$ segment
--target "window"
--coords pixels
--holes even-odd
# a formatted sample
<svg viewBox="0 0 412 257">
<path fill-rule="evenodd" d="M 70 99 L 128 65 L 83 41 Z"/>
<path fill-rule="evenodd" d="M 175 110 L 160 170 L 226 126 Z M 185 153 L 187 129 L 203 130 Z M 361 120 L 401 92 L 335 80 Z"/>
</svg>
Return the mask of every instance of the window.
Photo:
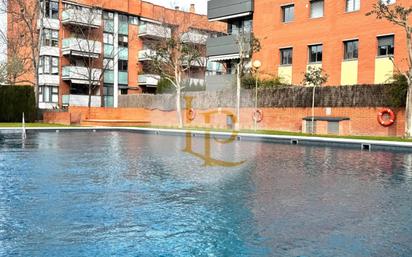
<svg viewBox="0 0 412 257">
<path fill-rule="evenodd" d="M 248 18 L 250 19 L 241 19 L 233 20 L 228 23 L 228 33 L 234 35 L 238 35 L 242 33 L 248 33 L 252 32 L 253 28 L 252 30 L 253 23 L 252 25 L 252 19 Z"/>
<path fill-rule="evenodd" d="M 103 33 L 103 40 L 104 44 L 106 44 L 113 45 L 114 41 L 114 39 L 113 34 L 107 33 Z"/>
<path fill-rule="evenodd" d="M 309 46 L 309 63 L 315 63 L 322 62 L 322 56 L 323 46 L 321 45 L 311 45 L 313 46 Z"/>
<path fill-rule="evenodd" d="M 104 58 L 103 61 L 103 68 L 106 70 L 113 70 L 114 68 L 114 61 L 115 60 L 111 59 Z"/>
<path fill-rule="evenodd" d="M 310 2 L 310 18 L 319 18 L 324 16 L 324 1 L 322 0 L 313 0 L 311 1 Z"/>
<path fill-rule="evenodd" d="M 123 15 L 119 14 L 118 18 L 119 16 L 119 22 L 122 23 L 123 22 L 124 23 L 128 23 L 128 16 L 127 15 Z"/>
<path fill-rule="evenodd" d="M 58 87 L 54 86 L 39 86 L 39 100 L 40 102 L 49 103 L 57 103 L 58 101 L 58 96 L 59 92 Z"/>
<path fill-rule="evenodd" d="M 59 17 L 59 5 L 58 0 L 43 0 L 41 1 L 42 9 L 43 13 L 44 11 L 44 17 L 47 18 L 58 19 Z"/>
<path fill-rule="evenodd" d="M 118 63 L 118 71 L 126 71 L 127 73 L 128 69 L 128 61 L 126 60 L 119 60 Z"/>
<path fill-rule="evenodd" d="M 285 23 L 290 22 L 294 20 L 294 5 L 292 4 L 293 5 L 282 6 L 282 21 Z"/>
<path fill-rule="evenodd" d="M 119 34 L 118 41 L 119 47 L 128 47 L 128 36 L 120 35 Z"/>
<path fill-rule="evenodd" d="M 394 53 L 394 36 L 392 35 L 390 36 L 386 36 L 378 37 L 378 56 L 386 56 L 393 55 Z"/>
<path fill-rule="evenodd" d="M 45 74 L 58 75 L 59 73 L 59 59 L 58 57 L 48 56 L 41 56 L 39 60 L 39 74 Z"/>
<path fill-rule="evenodd" d="M 346 0 L 346 12 L 351 12 L 356 11 L 360 9 L 360 0 Z"/>
<path fill-rule="evenodd" d="M 56 30 L 45 29 L 43 30 L 42 41 L 42 46 L 45 46 L 58 47 L 59 41 L 59 32 Z"/>
<path fill-rule="evenodd" d="M 286 49 L 281 49 L 280 51 L 281 65 L 290 65 L 292 64 L 293 54 L 293 49 L 291 48 L 284 48 Z"/>
<path fill-rule="evenodd" d="M 352 41 L 348 41 L 344 42 L 344 59 L 346 60 L 357 59 L 358 57 L 358 40 L 350 40 Z"/>
<path fill-rule="evenodd" d="M 139 25 L 139 20 L 137 16 L 129 16 L 129 24 L 135 25 Z"/>
</svg>

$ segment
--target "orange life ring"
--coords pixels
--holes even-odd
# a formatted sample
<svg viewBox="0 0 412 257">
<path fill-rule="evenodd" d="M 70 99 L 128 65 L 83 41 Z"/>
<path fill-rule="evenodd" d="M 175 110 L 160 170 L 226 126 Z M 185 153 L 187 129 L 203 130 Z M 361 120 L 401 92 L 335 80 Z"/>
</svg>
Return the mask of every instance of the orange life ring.
<svg viewBox="0 0 412 257">
<path fill-rule="evenodd" d="M 252 116 L 253 120 L 254 120 L 259 123 L 260 122 L 263 120 L 263 112 L 261 110 L 257 109 L 257 110 L 253 112 Z"/>
<path fill-rule="evenodd" d="M 196 113 L 194 109 L 192 108 L 191 107 L 188 111 L 187 116 L 188 120 L 193 121 L 196 117 Z"/>
<path fill-rule="evenodd" d="M 384 109 L 378 112 L 378 121 L 380 125 L 387 127 L 387 126 L 391 126 L 394 122 L 396 118 L 395 114 L 394 113 L 391 109 L 387 108 Z M 383 115 L 387 114 L 389 115 L 389 119 L 384 119 Z"/>
</svg>

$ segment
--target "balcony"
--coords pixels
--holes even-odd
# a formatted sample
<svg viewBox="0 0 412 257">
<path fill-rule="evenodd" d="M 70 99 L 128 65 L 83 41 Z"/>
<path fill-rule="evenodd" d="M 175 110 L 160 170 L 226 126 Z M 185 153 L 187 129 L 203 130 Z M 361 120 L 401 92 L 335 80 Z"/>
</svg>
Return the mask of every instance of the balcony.
<svg viewBox="0 0 412 257">
<path fill-rule="evenodd" d="M 209 0 L 208 3 L 208 17 L 209 21 L 224 21 L 229 19 L 241 17 L 248 16 L 252 14 L 254 9 L 254 1 L 252 0 Z"/>
<path fill-rule="evenodd" d="M 101 42 L 83 39 L 77 38 L 66 38 L 62 40 L 62 53 L 63 55 L 84 56 L 82 57 L 98 58 L 102 51 L 102 44 Z"/>
<path fill-rule="evenodd" d="M 91 82 L 95 84 L 98 84 L 100 79 L 101 73 L 101 69 L 89 68 L 85 67 L 73 66 L 64 66 L 62 70 L 62 80 L 67 81 L 71 81 L 72 83 L 79 84 L 88 84 L 90 83 L 89 79 L 91 76 Z"/>
<path fill-rule="evenodd" d="M 144 50 L 140 50 L 138 53 L 138 60 L 142 62 L 143 61 L 148 61 L 152 60 L 152 58 L 156 56 L 156 51 L 150 49 L 146 49 Z"/>
<path fill-rule="evenodd" d="M 210 61 L 218 61 L 234 59 L 239 59 L 239 47 L 238 42 L 240 39 L 238 35 L 229 35 L 215 38 L 207 38 L 207 49 L 206 54 L 209 58 Z M 241 37 L 245 37 L 244 42 L 251 42 L 251 34 L 249 33 L 244 35 Z M 248 52 L 250 49 L 250 44 L 247 44 L 245 48 L 245 52 Z"/>
<path fill-rule="evenodd" d="M 78 25 L 88 27 L 99 28 L 102 24 L 102 18 L 101 11 L 99 10 L 94 10 L 87 8 L 79 8 L 81 9 L 74 8 L 71 8 L 63 10 L 62 15 L 62 24 L 67 25 Z"/>
<path fill-rule="evenodd" d="M 183 33 L 181 37 L 181 41 L 184 43 L 189 43 L 196 44 L 205 45 L 208 37 L 208 35 L 204 33 L 202 33 L 195 31 L 189 31 L 184 33 Z"/>
<path fill-rule="evenodd" d="M 149 87 L 157 87 L 158 81 L 160 80 L 160 76 L 159 75 L 149 74 L 138 75 L 138 81 L 139 85 Z"/>
<path fill-rule="evenodd" d="M 171 38 L 171 28 L 158 24 L 152 23 L 144 23 L 139 26 L 139 31 L 138 35 L 143 38 L 162 39 L 167 38 L 167 39 Z"/>
<path fill-rule="evenodd" d="M 43 74 L 39 74 L 39 85 L 59 85 L 60 83 L 60 79 L 59 75 Z"/>
<path fill-rule="evenodd" d="M 62 105 L 65 106 L 69 106 L 88 107 L 89 97 L 88 95 L 63 95 L 62 98 Z M 91 96 L 91 107 L 100 107 L 101 105 L 101 96 Z"/>
</svg>

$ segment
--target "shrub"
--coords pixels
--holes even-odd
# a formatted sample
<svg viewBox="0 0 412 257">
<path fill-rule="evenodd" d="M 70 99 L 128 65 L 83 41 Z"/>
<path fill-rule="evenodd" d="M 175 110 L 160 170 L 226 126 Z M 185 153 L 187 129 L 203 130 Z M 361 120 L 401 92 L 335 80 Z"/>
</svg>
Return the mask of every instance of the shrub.
<svg viewBox="0 0 412 257">
<path fill-rule="evenodd" d="M 393 77 L 393 81 L 391 84 L 391 86 L 387 87 L 387 88 L 385 93 L 388 95 L 390 104 L 393 107 L 402 107 L 406 105 L 406 99 L 408 87 L 407 79 L 404 75 L 400 74 L 395 74 Z"/>
<path fill-rule="evenodd" d="M 276 78 L 268 79 L 258 79 L 258 87 L 263 88 L 269 88 L 281 86 L 284 86 L 284 84 L 282 84 L 281 79 L 278 77 L 274 77 Z M 242 77 L 242 88 L 247 89 L 254 89 L 256 86 L 256 80 L 254 76 L 249 75 Z"/>
<path fill-rule="evenodd" d="M 0 122 L 21 122 L 22 118 L 22 113 L 24 112 L 26 121 L 31 122 L 35 121 L 36 115 L 35 96 L 34 92 L 33 87 L 29 86 L 0 86 Z"/>
<path fill-rule="evenodd" d="M 161 78 L 158 83 L 156 91 L 157 94 L 161 94 L 172 93 L 175 91 L 175 88 L 170 81 L 164 78 Z"/>
</svg>

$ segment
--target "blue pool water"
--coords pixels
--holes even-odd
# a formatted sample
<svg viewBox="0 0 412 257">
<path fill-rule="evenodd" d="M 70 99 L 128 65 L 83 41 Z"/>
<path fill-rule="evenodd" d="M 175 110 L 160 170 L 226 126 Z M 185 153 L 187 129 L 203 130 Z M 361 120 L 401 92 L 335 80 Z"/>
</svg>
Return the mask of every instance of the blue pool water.
<svg viewBox="0 0 412 257">
<path fill-rule="evenodd" d="M 412 256 L 412 154 L 397 152 L 369 152 L 347 149 L 286 145 L 258 142 L 239 141 L 224 145 L 213 142 L 211 154 L 214 158 L 226 161 L 245 163 L 236 167 L 204 167 L 202 159 L 181 151 L 185 145 L 185 137 L 118 132 L 30 132 L 23 143 L 20 134 L 0 132 L 0 256 L 397 256 Z M 204 138 L 193 138 L 193 151 L 204 153 Z"/>
</svg>

